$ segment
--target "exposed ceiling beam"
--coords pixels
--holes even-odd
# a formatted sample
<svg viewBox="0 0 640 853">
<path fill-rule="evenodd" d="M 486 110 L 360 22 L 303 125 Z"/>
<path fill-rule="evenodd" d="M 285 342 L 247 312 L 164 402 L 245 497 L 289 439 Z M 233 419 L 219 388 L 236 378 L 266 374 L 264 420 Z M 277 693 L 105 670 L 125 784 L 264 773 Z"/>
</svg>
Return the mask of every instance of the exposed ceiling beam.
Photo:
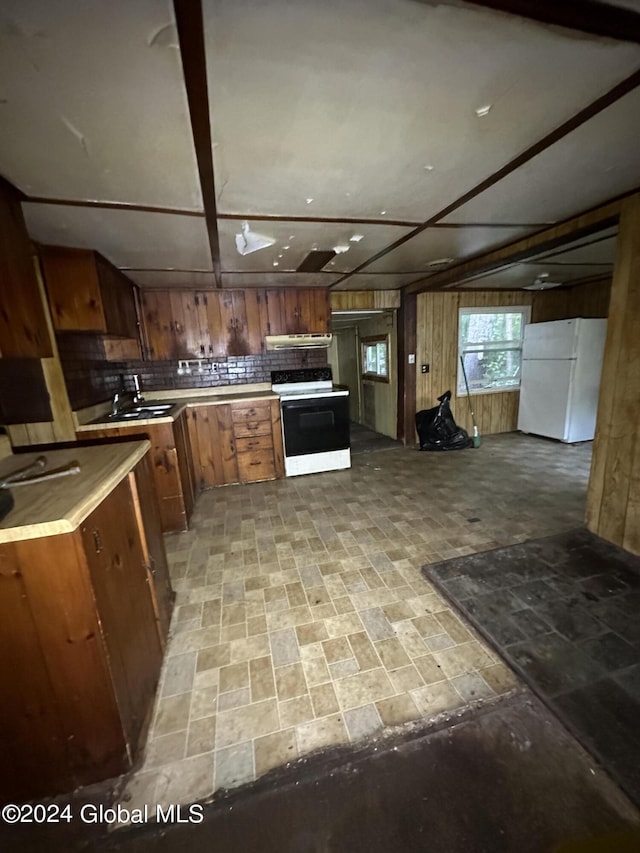
<svg viewBox="0 0 640 853">
<path fill-rule="evenodd" d="M 204 208 L 205 218 L 216 284 L 218 288 L 222 286 L 216 198 L 207 79 L 203 16 L 201 0 L 174 0 L 174 5 L 182 65 L 189 108 L 191 125 Z"/>
<path fill-rule="evenodd" d="M 635 11 L 595 0 L 528 0 L 466 0 L 473 4 L 535 20 L 544 24 L 560 26 L 592 35 L 630 42 L 640 43 L 640 14 Z"/>
<path fill-rule="evenodd" d="M 520 262 L 542 252 L 551 250 L 566 243 L 570 237 L 575 240 L 616 224 L 619 214 L 622 198 L 616 200 L 584 213 L 506 246 L 478 256 L 432 276 L 427 280 L 422 279 L 412 283 L 403 288 L 403 293 L 413 293 L 425 291 L 439 290 L 466 280 L 481 273 L 487 273 L 509 264 Z"/>
<path fill-rule="evenodd" d="M 360 272 L 395 249 L 407 242 L 491 187 L 605 109 L 640 85 L 640 70 L 638 70 L 536 142 L 524 151 L 422 224 L 378 252 L 329 287 L 335 288 L 351 276 Z M 423 288 L 418 287 L 413 290 L 405 290 L 410 293 Z"/>
</svg>

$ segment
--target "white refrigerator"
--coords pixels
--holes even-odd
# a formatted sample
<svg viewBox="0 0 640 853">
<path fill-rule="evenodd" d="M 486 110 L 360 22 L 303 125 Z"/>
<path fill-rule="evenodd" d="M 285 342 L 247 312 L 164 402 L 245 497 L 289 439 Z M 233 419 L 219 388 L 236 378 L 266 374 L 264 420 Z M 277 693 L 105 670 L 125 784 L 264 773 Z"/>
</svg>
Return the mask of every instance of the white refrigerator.
<svg viewBox="0 0 640 853">
<path fill-rule="evenodd" d="M 568 443 L 592 440 L 594 436 L 607 321 L 602 319 L 577 318 L 550 322 L 529 324 L 525 329 L 523 349 L 518 424 L 518 430 L 552 438 Z"/>
</svg>

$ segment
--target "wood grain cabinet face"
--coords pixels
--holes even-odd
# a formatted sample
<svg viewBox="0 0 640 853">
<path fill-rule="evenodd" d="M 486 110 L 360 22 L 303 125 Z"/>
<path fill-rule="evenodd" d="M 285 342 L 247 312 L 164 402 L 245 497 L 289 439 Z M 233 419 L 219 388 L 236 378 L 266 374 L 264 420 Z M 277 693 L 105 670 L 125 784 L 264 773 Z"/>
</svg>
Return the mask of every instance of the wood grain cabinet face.
<svg viewBox="0 0 640 853">
<path fill-rule="evenodd" d="M 47 358 L 52 356 L 52 348 L 43 304 L 33 262 L 31 246 L 26 227 L 19 198 L 14 189 L 0 178 L 0 356 L 10 358 Z"/>
<path fill-rule="evenodd" d="M 97 253 L 89 250 L 54 247 L 44 247 L 41 251 L 41 260 L 54 328 L 58 332 L 71 331 L 100 333 L 122 337 L 137 338 L 138 332 L 133 283 Z"/>
<path fill-rule="evenodd" d="M 234 356 L 258 355 L 264 352 L 264 335 L 328 331 L 330 313 L 328 289 L 324 288 L 298 289 L 255 289 L 243 290 L 181 291 L 147 291 L 142 293 L 142 308 L 146 353 L 151 360 L 212 359 Z"/>
<path fill-rule="evenodd" d="M 117 701 L 127 744 L 136 744 L 142 730 L 155 691 L 162 655 L 140 537 L 129 483 L 125 479 L 89 517 L 81 527 L 82 539 Z"/>
<path fill-rule="evenodd" d="M 150 458 L 154 484 L 159 504 L 161 523 L 163 532 L 176 532 L 188 529 L 188 522 L 192 511 L 195 498 L 194 493 L 195 486 L 189 442 L 189 434 L 186 428 L 186 412 L 172 423 L 159 423 L 142 426 L 108 427 L 88 433 L 77 433 L 79 439 L 121 439 L 148 438 L 152 445 Z"/>
<path fill-rule="evenodd" d="M 147 455 L 73 533 L 0 544 L 0 677 L 3 687 L 0 748 L 3 758 L 3 772 L 0 776 L 0 800 L 18 802 L 64 792 L 130 771 L 150 721 L 173 598 L 171 588 L 161 589 L 161 578 L 166 556 L 157 518 L 153 525 L 153 508 L 142 516 L 136 511 L 133 481 L 140 485 L 140 494 L 150 487 Z M 155 616 L 154 597 L 164 601 L 165 613 L 162 621 Z M 149 575 L 147 554 L 154 554 L 156 572 Z"/>
<path fill-rule="evenodd" d="M 247 483 L 281 478 L 284 473 L 279 400 L 261 400 L 254 403 L 234 403 L 191 407 L 189 417 L 189 429 L 196 481 L 199 489 L 236 483 Z"/>
</svg>

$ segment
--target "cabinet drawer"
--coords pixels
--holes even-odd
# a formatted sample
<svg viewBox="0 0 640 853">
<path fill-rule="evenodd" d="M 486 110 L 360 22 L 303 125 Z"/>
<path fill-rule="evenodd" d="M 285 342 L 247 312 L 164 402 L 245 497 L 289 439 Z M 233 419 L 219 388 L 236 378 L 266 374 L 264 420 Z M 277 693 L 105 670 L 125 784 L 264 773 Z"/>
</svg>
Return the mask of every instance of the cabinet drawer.
<svg viewBox="0 0 640 853">
<path fill-rule="evenodd" d="M 239 454 L 264 450 L 272 451 L 273 447 L 273 440 L 271 434 L 255 435 L 251 437 L 240 438 L 236 439 L 236 449 Z"/>
<path fill-rule="evenodd" d="M 233 427 L 234 435 L 236 439 L 246 437 L 262 435 L 271 435 L 271 424 L 270 420 L 255 420 L 251 421 L 234 422 Z"/>
<path fill-rule="evenodd" d="M 261 421 L 270 419 L 270 405 L 269 401 L 263 401 L 252 403 L 234 403 L 232 406 L 232 419 L 235 424 L 251 421 Z"/>
<path fill-rule="evenodd" d="M 238 467 L 239 477 L 241 482 L 252 482 L 260 480 L 275 479 L 275 469 L 272 449 L 263 449 L 265 450 L 251 451 L 244 453 L 238 453 Z"/>
</svg>

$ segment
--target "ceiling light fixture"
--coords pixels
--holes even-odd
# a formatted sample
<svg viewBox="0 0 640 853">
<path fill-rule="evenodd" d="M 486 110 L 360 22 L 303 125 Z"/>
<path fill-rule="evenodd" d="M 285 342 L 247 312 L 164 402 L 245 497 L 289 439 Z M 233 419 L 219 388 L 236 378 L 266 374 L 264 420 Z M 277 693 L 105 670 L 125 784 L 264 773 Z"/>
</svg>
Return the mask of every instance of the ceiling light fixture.
<svg viewBox="0 0 640 853">
<path fill-rule="evenodd" d="M 309 204 L 313 202 L 315 200 L 312 198 L 306 198 L 306 204 Z"/>
<path fill-rule="evenodd" d="M 363 239 L 364 235 L 360 234 L 354 234 L 349 238 L 350 242 L 358 243 L 359 242 Z"/>
<path fill-rule="evenodd" d="M 430 172 L 434 170 L 435 168 L 434 166 L 429 164 L 424 166 L 424 170 Z"/>
<path fill-rule="evenodd" d="M 441 258 L 432 260 L 425 262 L 425 266 L 429 267 L 445 265 L 451 263 L 456 259 L 448 257 L 450 258 Z"/>
<path fill-rule="evenodd" d="M 348 252 L 350 248 L 350 246 L 346 245 L 337 245 L 333 247 L 333 251 L 337 254 L 342 254 Z"/>
<path fill-rule="evenodd" d="M 549 281 L 549 273 L 541 273 L 536 278 L 532 284 L 524 287 L 523 289 L 535 291 L 556 288 L 562 286 L 563 282 L 553 282 Z"/>
<path fill-rule="evenodd" d="M 242 232 L 235 235 L 235 242 L 238 253 L 243 256 L 265 248 L 269 247 L 275 243 L 275 238 L 272 238 L 252 232 L 248 222 L 244 221 L 242 225 Z"/>
<path fill-rule="evenodd" d="M 483 117 L 487 115 L 490 111 L 492 107 L 491 103 L 480 107 L 475 110 L 476 115 L 479 117 Z"/>
</svg>

